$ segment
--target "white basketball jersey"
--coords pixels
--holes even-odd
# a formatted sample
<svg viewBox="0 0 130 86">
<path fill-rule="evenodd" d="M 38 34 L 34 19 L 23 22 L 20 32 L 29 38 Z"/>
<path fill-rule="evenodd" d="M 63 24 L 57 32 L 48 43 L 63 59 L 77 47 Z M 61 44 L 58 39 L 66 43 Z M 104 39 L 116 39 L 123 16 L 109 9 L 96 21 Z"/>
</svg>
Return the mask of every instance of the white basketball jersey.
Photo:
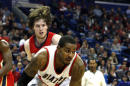
<svg viewBox="0 0 130 86">
<path fill-rule="evenodd" d="M 65 67 L 65 69 L 61 72 L 63 73 L 58 74 L 57 72 L 56 74 L 55 67 L 55 55 L 57 47 L 58 46 L 55 45 L 51 46 L 47 46 L 46 49 L 48 53 L 48 60 L 49 58 L 47 66 L 45 69 L 46 70 L 41 71 L 40 69 L 38 72 L 38 76 L 40 80 L 42 80 L 43 83 L 47 85 L 45 86 L 57 86 L 63 82 L 64 80 L 70 76 L 69 74 L 72 66 L 74 63 L 76 59 L 77 55 L 75 52 L 75 54 L 69 65 Z"/>
</svg>

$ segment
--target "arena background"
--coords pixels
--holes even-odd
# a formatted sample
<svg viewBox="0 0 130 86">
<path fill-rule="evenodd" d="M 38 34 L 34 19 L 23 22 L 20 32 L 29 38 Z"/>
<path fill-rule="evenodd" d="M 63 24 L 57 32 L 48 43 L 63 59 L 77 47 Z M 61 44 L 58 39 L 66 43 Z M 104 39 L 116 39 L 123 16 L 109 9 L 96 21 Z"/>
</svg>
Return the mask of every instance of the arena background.
<svg viewBox="0 0 130 86">
<path fill-rule="evenodd" d="M 15 83 L 16 83 L 23 71 L 23 70 L 28 63 L 28 61 L 26 57 L 26 53 L 24 52 L 22 48 L 23 44 L 27 38 L 29 38 L 33 33 L 32 29 L 28 27 L 28 17 L 27 17 L 29 13 L 31 8 L 35 9 L 36 8 L 43 5 L 47 5 L 51 7 L 52 16 L 53 18 L 53 22 L 51 27 L 49 30 L 53 32 L 57 33 L 61 35 L 67 35 L 65 34 L 71 35 L 74 37 L 77 42 L 77 52 L 82 58 L 85 64 L 86 68 L 86 70 L 88 69 L 87 64 L 88 59 L 92 57 L 96 58 L 98 62 L 98 66 L 97 69 L 102 71 L 104 74 L 105 79 L 108 86 L 112 86 L 110 85 L 117 82 L 117 86 L 130 86 L 130 0 L 0 0 L 0 35 L 8 41 L 9 41 L 13 56 L 13 61 L 14 65 L 13 68 L 13 72 L 15 79 Z M 117 55 L 113 56 L 111 56 L 113 51 Z M 117 61 L 114 60 L 117 59 Z"/>
</svg>

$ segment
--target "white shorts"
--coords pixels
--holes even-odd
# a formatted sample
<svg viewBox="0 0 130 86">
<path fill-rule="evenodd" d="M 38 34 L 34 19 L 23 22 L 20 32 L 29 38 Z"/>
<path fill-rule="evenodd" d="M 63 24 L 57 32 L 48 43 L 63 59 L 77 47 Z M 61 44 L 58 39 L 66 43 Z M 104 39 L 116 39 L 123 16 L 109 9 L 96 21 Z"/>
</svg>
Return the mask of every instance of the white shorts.
<svg viewBox="0 0 130 86">
<path fill-rule="evenodd" d="M 36 74 L 34 78 L 29 82 L 27 86 L 38 86 L 39 80 L 37 77 L 39 75 Z M 71 77 L 68 78 L 64 80 L 66 81 L 63 81 L 61 85 L 59 86 L 69 86 L 71 78 Z M 40 84 L 40 86 L 41 86 L 41 85 Z"/>
<path fill-rule="evenodd" d="M 29 82 L 27 86 L 38 86 L 37 75 L 38 77 L 37 73 L 34 78 Z"/>
<path fill-rule="evenodd" d="M 60 86 L 69 86 L 71 78 L 70 76 L 69 78 L 65 79 L 66 80 L 62 82 Z"/>
</svg>

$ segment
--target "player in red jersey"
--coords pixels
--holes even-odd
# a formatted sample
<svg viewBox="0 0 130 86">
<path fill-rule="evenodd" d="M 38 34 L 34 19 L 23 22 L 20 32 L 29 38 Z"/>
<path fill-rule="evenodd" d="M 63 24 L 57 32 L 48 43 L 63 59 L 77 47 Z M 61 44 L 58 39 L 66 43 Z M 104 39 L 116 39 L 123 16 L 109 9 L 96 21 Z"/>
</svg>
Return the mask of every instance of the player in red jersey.
<svg viewBox="0 0 130 86">
<path fill-rule="evenodd" d="M 52 45 L 57 45 L 61 36 L 55 33 L 51 32 L 48 31 L 49 27 L 51 26 L 52 20 L 50 10 L 51 9 L 47 6 L 42 6 L 42 7 L 32 10 L 30 14 L 29 15 L 29 26 L 32 30 L 33 28 L 33 30 L 35 34 L 30 37 L 24 44 L 24 48 L 26 53 L 27 53 L 27 57 L 30 62 L 31 60 L 34 54 L 35 55 L 42 47 Z M 29 86 L 36 85 L 37 83 L 35 78 L 27 85 Z"/>
<path fill-rule="evenodd" d="M 24 48 L 27 54 L 27 55 L 29 62 L 32 58 L 32 54 L 33 55 L 41 49 L 42 47 L 51 45 L 54 44 L 52 45 L 57 45 L 59 40 L 62 37 L 59 35 L 48 31 L 48 30 L 51 25 L 52 21 L 50 10 L 51 9 L 47 6 L 43 6 L 41 7 L 31 11 L 31 13 L 29 15 L 29 27 L 34 30 L 34 32 L 35 34 L 30 37 L 24 44 Z"/>
<path fill-rule="evenodd" d="M 12 67 L 12 56 L 9 46 L 8 42 L 3 39 L 2 38 L 1 36 L 0 39 L 0 86 L 14 86 L 14 79 L 13 75 L 11 71 Z"/>
</svg>

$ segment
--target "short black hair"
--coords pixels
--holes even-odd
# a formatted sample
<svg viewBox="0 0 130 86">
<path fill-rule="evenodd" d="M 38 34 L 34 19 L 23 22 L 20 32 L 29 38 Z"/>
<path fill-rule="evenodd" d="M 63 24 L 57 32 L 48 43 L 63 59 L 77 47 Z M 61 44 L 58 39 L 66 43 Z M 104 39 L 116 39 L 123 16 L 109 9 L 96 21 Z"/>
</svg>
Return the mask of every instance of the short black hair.
<svg viewBox="0 0 130 86">
<path fill-rule="evenodd" d="M 96 64 L 97 62 L 97 60 L 93 57 L 88 59 L 88 64 L 89 64 L 91 60 L 95 60 Z"/>
<path fill-rule="evenodd" d="M 73 37 L 69 35 L 65 35 L 64 37 L 63 35 L 59 41 L 58 46 L 63 47 L 64 47 L 66 43 L 76 44 L 76 43 Z"/>
</svg>

